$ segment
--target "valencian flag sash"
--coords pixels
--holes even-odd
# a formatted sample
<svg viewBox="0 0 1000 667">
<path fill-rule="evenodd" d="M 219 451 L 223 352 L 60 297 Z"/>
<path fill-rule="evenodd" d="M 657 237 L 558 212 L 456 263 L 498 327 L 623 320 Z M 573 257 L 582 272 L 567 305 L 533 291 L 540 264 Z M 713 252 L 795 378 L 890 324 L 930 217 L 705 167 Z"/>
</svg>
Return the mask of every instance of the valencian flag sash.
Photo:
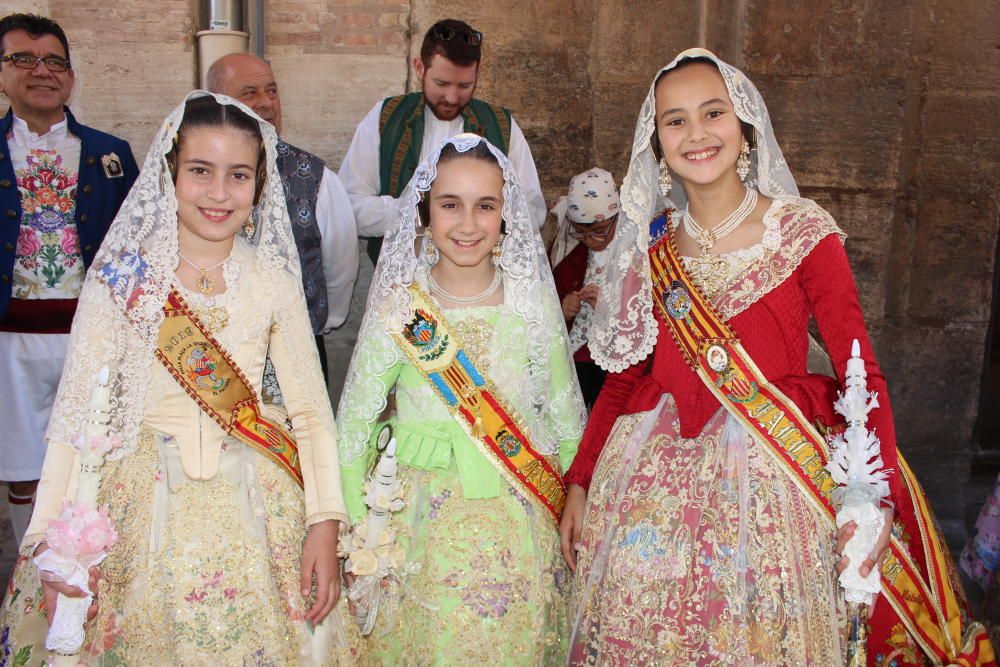
<svg viewBox="0 0 1000 667">
<path fill-rule="evenodd" d="M 173 377 L 206 414 L 213 418 L 226 433 L 263 454 L 283 468 L 302 488 L 303 482 L 296 442 L 285 428 L 266 419 L 260 414 L 258 398 L 255 391 L 234 361 L 199 320 L 176 290 L 172 290 L 163 309 L 165 317 L 159 331 L 156 355 Z"/>
<path fill-rule="evenodd" d="M 566 489 L 561 475 L 553 463 L 535 449 L 516 415 L 500 395 L 492 382 L 480 372 L 465 351 L 463 343 L 430 297 L 414 283 L 408 289 L 412 299 L 413 317 L 399 332 L 393 333 L 392 337 L 414 366 L 427 380 L 454 418 L 477 445 L 482 453 L 511 485 L 522 490 L 549 514 L 557 527 L 565 501 Z"/>
<path fill-rule="evenodd" d="M 828 457 L 826 441 L 792 401 L 770 383 L 683 268 L 667 218 L 657 217 L 652 226 L 649 253 L 654 300 L 662 319 L 686 361 L 725 408 L 775 460 L 819 512 L 829 519 L 830 531 L 834 531 L 836 510 L 830 494 L 837 486 L 825 468 Z M 963 631 L 963 608 L 953 583 L 953 564 L 943 546 L 926 499 L 902 456 L 897 456 L 907 497 L 898 500 L 890 548 L 881 562 L 882 592 L 889 606 L 878 604 L 869 639 L 869 658 L 875 660 L 880 653 L 885 665 L 893 652 L 901 663 L 920 663 L 918 654 L 907 655 L 902 647 L 911 646 L 901 634 L 905 632 L 934 665 L 996 665 L 993 649 L 982 625 L 971 622 Z"/>
</svg>

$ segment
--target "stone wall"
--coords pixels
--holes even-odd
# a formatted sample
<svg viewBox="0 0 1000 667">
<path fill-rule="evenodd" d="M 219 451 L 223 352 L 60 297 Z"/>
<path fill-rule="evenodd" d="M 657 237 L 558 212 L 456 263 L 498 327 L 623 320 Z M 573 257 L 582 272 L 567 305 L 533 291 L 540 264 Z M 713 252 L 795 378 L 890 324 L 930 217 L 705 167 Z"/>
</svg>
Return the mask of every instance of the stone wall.
<svg viewBox="0 0 1000 667">
<path fill-rule="evenodd" d="M 993 285 L 1000 207 L 998 188 L 1000 132 L 994 119 L 1000 96 L 1000 3 L 971 0 L 622 0 L 552 0 L 542 3 L 519 0 L 268 0 L 266 50 L 281 84 L 287 137 L 338 166 L 358 121 L 382 97 L 417 87 L 408 61 L 418 52 L 421 35 L 434 20 L 447 15 L 465 18 L 486 34 L 480 96 L 510 107 L 530 142 L 548 198 L 555 199 L 573 174 L 596 163 L 623 177 L 638 108 L 656 70 L 684 48 L 703 44 L 746 71 L 763 92 L 786 156 L 804 194 L 826 205 L 849 235 L 848 249 L 877 351 L 890 384 L 900 442 L 924 483 L 949 535 L 960 541 L 971 461 Z M 0 0 L 0 12 L 30 9 L 60 20 L 70 37 L 80 88 L 73 106 L 85 122 L 129 138 L 140 158 L 165 114 L 195 82 L 195 1 Z M 343 374 L 363 308 L 371 266 L 365 259 L 352 318 L 329 342 L 335 367 Z"/>
</svg>

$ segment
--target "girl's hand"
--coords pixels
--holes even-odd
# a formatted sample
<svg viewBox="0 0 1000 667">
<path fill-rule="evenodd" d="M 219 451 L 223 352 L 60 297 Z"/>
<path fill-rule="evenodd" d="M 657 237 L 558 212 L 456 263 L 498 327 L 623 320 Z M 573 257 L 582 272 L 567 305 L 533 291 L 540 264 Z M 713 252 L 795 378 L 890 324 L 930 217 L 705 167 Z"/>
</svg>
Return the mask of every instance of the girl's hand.
<svg viewBox="0 0 1000 667">
<path fill-rule="evenodd" d="M 343 576 L 348 590 L 352 587 L 355 581 L 356 577 L 355 575 L 349 572 L 344 572 Z M 353 616 L 357 614 L 357 610 L 354 602 L 348 598 L 348 604 L 349 610 Z"/>
<path fill-rule="evenodd" d="M 339 596 L 340 588 L 340 564 L 337 554 L 337 548 L 339 528 L 338 521 L 331 519 L 314 524 L 309 529 L 302 551 L 300 583 L 303 597 L 308 597 L 311 591 L 313 578 L 315 575 L 317 592 L 315 602 L 305 615 L 305 619 L 315 626 L 322 622 L 333 608 Z"/>
<path fill-rule="evenodd" d="M 570 484 L 568 489 L 567 496 L 560 523 L 560 532 L 562 553 L 571 571 L 576 573 L 576 554 L 581 537 L 582 525 L 587 493 L 580 485 Z"/>
<path fill-rule="evenodd" d="M 43 591 L 43 596 L 47 612 L 47 620 L 50 627 L 55 617 L 59 593 L 68 597 L 85 597 L 84 591 L 78 587 L 59 581 L 48 581 L 43 573 L 39 573 Z M 89 568 L 88 586 L 93 593 L 92 602 L 87 611 L 87 621 L 94 619 L 98 612 L 98 598 L 97 594 L 100 576 L 99 570 L 96 566 Z M 38 556 L 48 549 L 47 543 L 41 542 L 33 555 Z"/>
<path fill-rule="evenodd" d="M 564 317 L 567 321 L 573 319 L 579 312 L 581 308 L 581 295 L 580 291 L 573 291 L 566 294 L 561 305 Z"/>
<path fill-rule="evenodd" d="M 592 307 L 596 308 L 598 297 L 599 299 L 600 288 L 595 283 L 590 283 L 582 288 L 579 293 L 581 300 L 589 303 Z"/>
<path fill-rule="evenodd" d="M 893 508 L 882 508 L 885 520 L 884 525 L 875 546 L 870 554 L 862 563 L 859 569 L 861 576 L 867 576 L 871 571 L 882 559 L 888 550 L 891 538 L 891 532 L 894 516 Z M 842 555 L 847 543 L 853 536 L 857 528 L 856 523 L 852 521 L 844 525 L 837 531 L 835 553 L 841 556 L 836 565 L 838 574 L 844 571 L 849 563 L 849 559 Z M 877 593 L 868 607 L 868 619 L 872 618 L 878 595 Z"/>
</svg>

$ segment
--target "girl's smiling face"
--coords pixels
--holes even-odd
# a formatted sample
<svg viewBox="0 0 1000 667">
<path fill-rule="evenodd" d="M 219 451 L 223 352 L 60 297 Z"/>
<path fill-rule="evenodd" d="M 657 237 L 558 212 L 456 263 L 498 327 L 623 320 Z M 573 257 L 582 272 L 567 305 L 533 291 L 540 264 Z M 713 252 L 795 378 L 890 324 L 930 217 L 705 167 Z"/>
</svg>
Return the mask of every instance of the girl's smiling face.
<svg viewBox="0 0 1000 667">
<path fill-rule="evenodd" d="M 667 72 L 658 82 L 655 89 L 656 129 L 661 149 L 669 167 L 683 180 L 685 187 L 712 184 L 723 178 L 736 178 L 736 164 L 744 139 L 741 122 L 735 112 L 722 76 L 714 65 L 697 62 Z"/>
<path fill-rule="evenodd" d="M 503 188 L 503 174 L 498 164 L 470 156 L 459 156 L 438 164 L 436 177 L 428 194 L 430 219 L 429 228 L 442 260 L 456 267 L 477 267 L 490 260 L 492 250 L 499 240 L 502 228 Z"/>
<path fill-rule="evenodd" d="M 177 156 L 177 175 L 175 187 L 178 206 L 179 238 L 183 247 L 185 239 L 198 239 L 212 243 L 229 242 L 238 234 L 252 212 L 255 190 L 255 177 L 259 153 L 259 142 L 246 132 L 229 127 L 196 127 L 183 132 Z"/>
</svg>

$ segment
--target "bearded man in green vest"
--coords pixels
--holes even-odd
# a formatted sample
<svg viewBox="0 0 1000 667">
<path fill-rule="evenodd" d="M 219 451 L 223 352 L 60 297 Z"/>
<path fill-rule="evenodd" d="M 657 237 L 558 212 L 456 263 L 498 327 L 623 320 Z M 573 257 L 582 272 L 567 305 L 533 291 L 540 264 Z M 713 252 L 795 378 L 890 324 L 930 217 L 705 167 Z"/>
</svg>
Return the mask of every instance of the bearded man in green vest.
<svg viewBox="0 0 1000 667">
<path fill-rule="evenodd" d="M 377 259 L 382 237 L 391 219 L 395 204 L 419 163 L 448 138 L 466 132 L 480 134 L 504 152 L 517 173 L 534 220 L 539 228 L 544 224 L 547 211 L 531 152 L 521 130 L 508 109 L 474 98 L 481 57 L 482 34 L 463 21 L 446 19 L 434 24 L 424 36 L 420 56 L 413 59 L 414 70 L 421 83 L 422 91 L 388 98 L 377 103 L 358 126 L 338 174 L 350 198 L 360 236 L 368 238 L 368 252 L 374 263 Z"/>
</svg>

